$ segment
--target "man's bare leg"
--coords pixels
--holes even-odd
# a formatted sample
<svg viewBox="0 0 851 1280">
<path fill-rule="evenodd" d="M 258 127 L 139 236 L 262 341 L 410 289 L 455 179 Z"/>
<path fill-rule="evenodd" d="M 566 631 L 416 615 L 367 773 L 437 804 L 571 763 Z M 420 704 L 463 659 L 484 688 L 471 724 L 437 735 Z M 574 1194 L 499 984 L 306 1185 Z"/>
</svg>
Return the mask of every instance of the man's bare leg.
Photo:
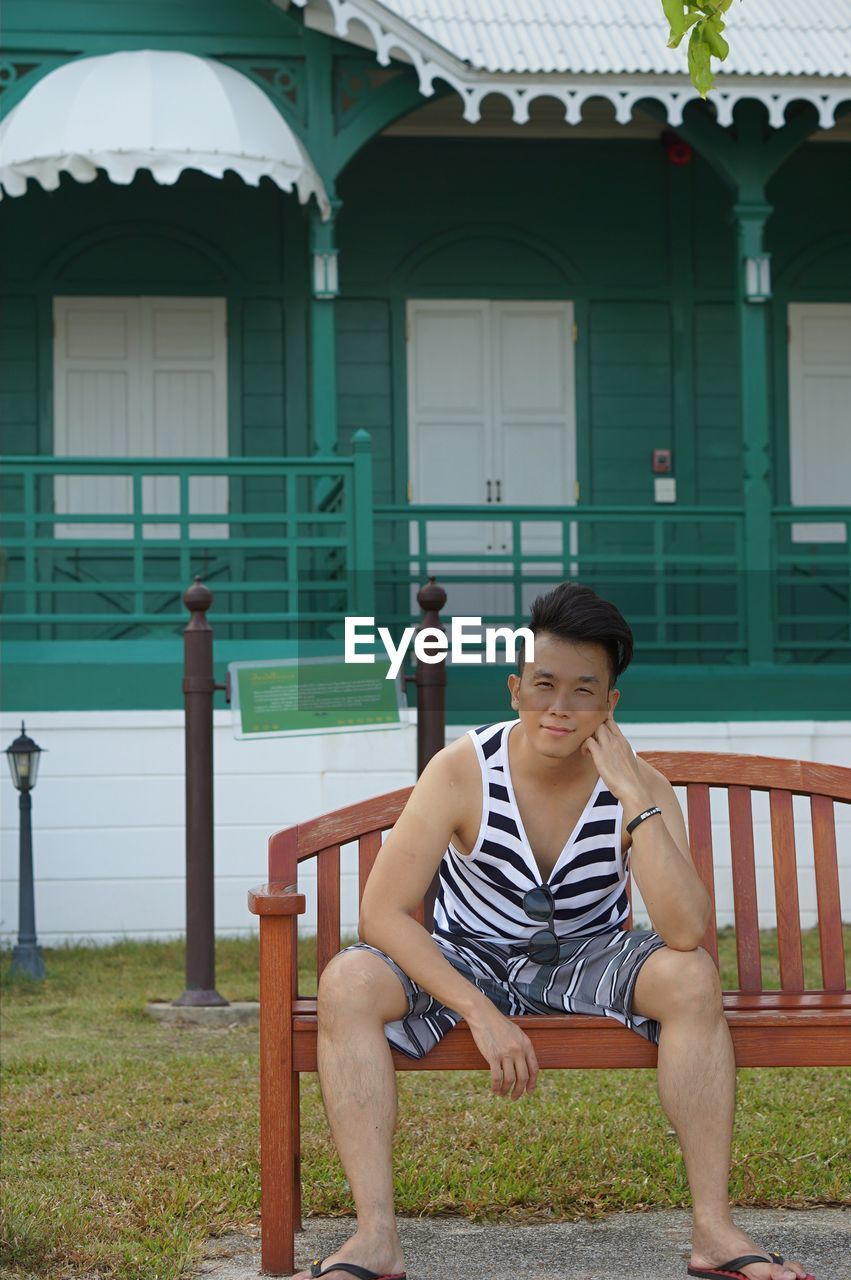
<svg viewBox="0 0 851 1280">
<path fill-rule="evenodd" d="M 392 1143 L 397 1111 L 395 1071 L 383 1024 L 403 1017 L 408 1011 L 407 999 L 398 978 L 381 958 L 364 951 L 353 951 L 335 958 L 323 973 L 318 995 L 318 1069 L 323 1099 L 332 1134 L 355 1201 L 358 1224 L 356 1233 L 324 1261 L 325 1270 L 335 1261 L 353 1263 L 385 1275 L 404 1272 L 404 1262 L 393 1210 Z M 329 1271 L 334 1280 L 352 1280 L 345 1272 Z M 306 1280 L 310 1273 L 300 1272 L 295 1280 Z"/>
<path fill-rule="evenodd" d="M 736 1079 L 735 1057 L 729 1030 L 722 1008 L 720 983 L 714 963 L 703 949 L 681 953 L 665 947 L 653 953 L 643 964 L 634 989 L 633 1011 L 661 1022 L 657 1078 L 661 1103 L 679 1138 L 693 1199 L 694 1224 L 690 1265 L 708 1268 L 751 1252 L 767 1256 L 769 1251 L 735 1226 L 730 1215 L 729 1182 Z M 744 1267 L 742 1272 L 753 1280 L 793 1280 L 808 1274 L 800 1263 L 787 1261 L 782 1265 L 755 1262 Z"/>
</svg>

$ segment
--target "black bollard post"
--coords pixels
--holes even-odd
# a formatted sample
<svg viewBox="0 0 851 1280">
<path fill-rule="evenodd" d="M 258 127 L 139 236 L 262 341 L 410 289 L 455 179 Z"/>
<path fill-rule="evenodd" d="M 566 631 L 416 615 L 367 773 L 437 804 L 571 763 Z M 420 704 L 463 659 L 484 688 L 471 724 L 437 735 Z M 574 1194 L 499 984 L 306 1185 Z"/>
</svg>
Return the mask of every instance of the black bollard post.
<svg viewBox="0 0 851 1280">
<path fill-rule="evenodd" d="M 436 665 L 415 660 L 416 674 L 414 678 L 417 689 L 418 732 L 417 737 L 417 775 L 421 775 L 428 762 L 445 744 L 445 691 L 447 682 L 446 656 Z M 438 614 L 448 600 L 445 590 L 437 584 L 434 577 L 430 577 L 427 584 L 418 591 L 417 601 L 423 611 L 423 618 L 417 629 L 417 633 L 430 628 L 436 629 L 446 634 Z"/>
<path fill-rule="evenodd" d="M 213 696 L 216 688 L 213 671 L 213 633 L 206 616 L 213 600 L 212 594 L 196 575 L 194 583 L 185 593 L 183 599 L 192 616 L 184 632 L 184 676 L 186 795 L 186 991 L 172 1004 L 176 1006 L 209 1006 L 230 1004 L 215 989 L 214 857 L 213 792 Z"/>
<path fill-rule="evenodd" d="M 417 690 L 417 777 L 421 775 L 429 761 L 445 744 L 445 693 L 447 682 L 446 653 L 439 663 L 431 664 L 416 660 L 416 676 L 407 678 L 415 683 Z M 446 634 L 438 614 L 447 601 L 447 593 L 436 582 L 435 577 L 430 577 L 427 584 L 418 591 L 417 600 L 423 612 L 423 618 L 417 629 L 417 634 L 427 628 L 435 628 Z M 438 887 L 438 877 L 435 875 L 424 897 L 424 923 L 429 933 L 433 925 L 433 909 Z"/>
</svg>

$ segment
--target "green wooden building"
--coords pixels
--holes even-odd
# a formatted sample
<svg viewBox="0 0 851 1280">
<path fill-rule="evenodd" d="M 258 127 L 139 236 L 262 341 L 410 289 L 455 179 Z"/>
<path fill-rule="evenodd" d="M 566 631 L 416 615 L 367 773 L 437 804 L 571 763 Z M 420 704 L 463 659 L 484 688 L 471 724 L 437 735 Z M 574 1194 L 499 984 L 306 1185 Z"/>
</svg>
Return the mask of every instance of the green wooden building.
<svg viewBox="0 0 851 1280">
<path fill-rule="evenodd" d="M 398 626 L 416 617 L 415 587 L 434 573 L 450 594 L 446 611 L 521 622 L 531 598 L 545 585 L 571 576 L 614 598 L 634 626 L 638 644 L 627 714 L 644 721 L 848 719 L 851 645 L 851 21 L 825 0 L 775 55 L 768 26 L 797 21 L 796 5 L 753 1 L 730 19 L 731 52 L 706 103 L 695 95 L 656 4 L 545 2 L 527 19 L 520 7 L 468 0 L 454 18 L 428 17 L 410 0 L 184 0 L 177 4 L 7 0 L 2 71 L 2 403 L 5 708 L 20 713 L 179 707 L 181 593 L 196 572 L 212 587 L 220 658 L 273 656 L 283 640 L 337 637 L 345 613 L 374 613 Z M 449 719 L 461 725 L 488 715 L 490 671 L 452 671 Z"/>
<path fill-rule="evenodd" d="M 218 675 L 228 660 L 280 658 L 287 646 L 340 641 L 345 615 L 374 615 L 396 628 L 416 619 L 415 589 L 434 574 L 449 593 L 445 613 L 521 623 L 538 590 L 570 576 L 616 601 L 638 640 L 618 711 L 634 746 L 738 750 L 851 763 L 851 15 L 832 1 L 750 0 L 730 11 L 731 53 L 707 102 L 696 97 L 655 0 L 418 3 L 413 0 L 6 0 L 0 74 L 0 452 L 3 727 L 11 741 L 21 720 L 48 750 L 34 804 L 38 934 L 46 941 L 180 935 L 184 927 L 181 641 L 183 592 L 197 573 L 212 587 Z M 272 829 L 413 780 L 414 731 L 236 743 L 223 702 L 216 714 L 216 931 L 250 930 L 244 890 L 265 876 L 264 842 Z M 449 732 L 507 715 L 504 668 L 452 666 L 448 694 Z M 0 887 L 0 942 L 15 935 L 17 846 L 12 805 L 6 808 Z M 761 922 L 774 923 L 767 811 L 756 856 Z M 716 894 L 721 922 L 733 920 L 729 868 L 719 835 Z M 343 926 L 355 925 L 358 873 L 344 868 Z M 815 887 L 804 857 L 800 894 L 804 923 L 815 921 Z M 843 894 L 851 874 L 848 824 L 840 829 Z"/>
<path fill-rule="evenodd" d="M 4 620 L 11 710 L 178 706 L 171 651 L 182 616 L 180 593 L 198 571 L 216 592 L 215 627 L 230 653 L 258 653 L 258 642 L 335 635 L 346 611 L 409 621 L 413 587 L 433 571 L 449 591 L 448 611 L 519 620 L 540 586 L 571 575 L 613 596 L 636 628 L 635 713 L 646 718 L 838 716 L 836 689 L 848 690 L 851 452 L 851 25 L 826 4 L 812 41 L 833 32 L 838 64 L 814 75 L 803 35 L 784 66 L 760 54 L 762 5 L 736 17 L 731 58 L 709 103 L 695 97 L 651 3 L 646 31 L 628 23 L 624 0 L 608 0 L 590 25 L 582 5 L 557 4 L 530 31 L 485 0 L 464 6 L 467 21 L 420 18 L 410 3 L 207 4 L 10 3 L 4 45 L 3 288 Z M 275 112 L 299 155 L 281 179 L 250 156 L 258 104 Z M 453 719 L 482 716 L 481 671 L 452 681 Z M 197 155 L 198 115 L 214 123 L 223 91 L 239 128 Z M 168 116 L 167 139 L 137 118 L 146 86 Z"/>
</svg>

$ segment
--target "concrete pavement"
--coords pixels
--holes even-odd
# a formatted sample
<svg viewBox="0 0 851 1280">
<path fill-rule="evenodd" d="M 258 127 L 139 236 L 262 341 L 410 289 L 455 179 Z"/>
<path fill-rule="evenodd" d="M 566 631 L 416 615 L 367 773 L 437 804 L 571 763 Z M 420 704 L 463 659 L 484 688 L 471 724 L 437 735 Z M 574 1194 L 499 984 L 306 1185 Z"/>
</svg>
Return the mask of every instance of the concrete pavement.
<svg viewBox="0 0 851 1280">
<path fill-rule="evenodd" d="M 679 1209 L 612 1215 L 604 1219 L 519 1226 L 500 1223 L 475 1223 L 455 1218 L 399 1219 L 400 1233 L 407 1260 L 409 1280 L 685 1280 L 691 1237 L 691 1214 Z M 851 1280 L 851 1206 L 843 1208 L 783 1209 L 736 1209 L 733 1213 L 735 1223 L 769 1248 L 801 1262 L 820 1280 Z M 259 1231 L 208 1241 L 206 1259 L 192 1274 L 205 1280 L 256 1280 L 260 1272 Z M 305 1219 L 305 1230 L 296 1237 L 296 1261 L 300 1269 L 333 1251 L 353 1230 L 353 1220 L 344 1218 Z"/>
</svg>

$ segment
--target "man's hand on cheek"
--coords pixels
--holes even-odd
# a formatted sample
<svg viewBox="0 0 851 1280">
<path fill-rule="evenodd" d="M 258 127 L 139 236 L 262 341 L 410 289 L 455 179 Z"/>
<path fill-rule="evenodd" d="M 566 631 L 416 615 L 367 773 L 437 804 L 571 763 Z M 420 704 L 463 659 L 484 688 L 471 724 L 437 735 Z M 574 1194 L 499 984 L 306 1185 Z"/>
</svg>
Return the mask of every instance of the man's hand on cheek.
<svg viewBox="0 0 851 1280">
<path fill-rule="evenodd" d="M 610 712 L 595 730 L 581 745 L 581 751 L 591 756 L 607 788 L 623 803 L 641 803 L 648 797 L 646 784 L 639 771 L 638 764 L 631 747 Z"/>
</svg>

